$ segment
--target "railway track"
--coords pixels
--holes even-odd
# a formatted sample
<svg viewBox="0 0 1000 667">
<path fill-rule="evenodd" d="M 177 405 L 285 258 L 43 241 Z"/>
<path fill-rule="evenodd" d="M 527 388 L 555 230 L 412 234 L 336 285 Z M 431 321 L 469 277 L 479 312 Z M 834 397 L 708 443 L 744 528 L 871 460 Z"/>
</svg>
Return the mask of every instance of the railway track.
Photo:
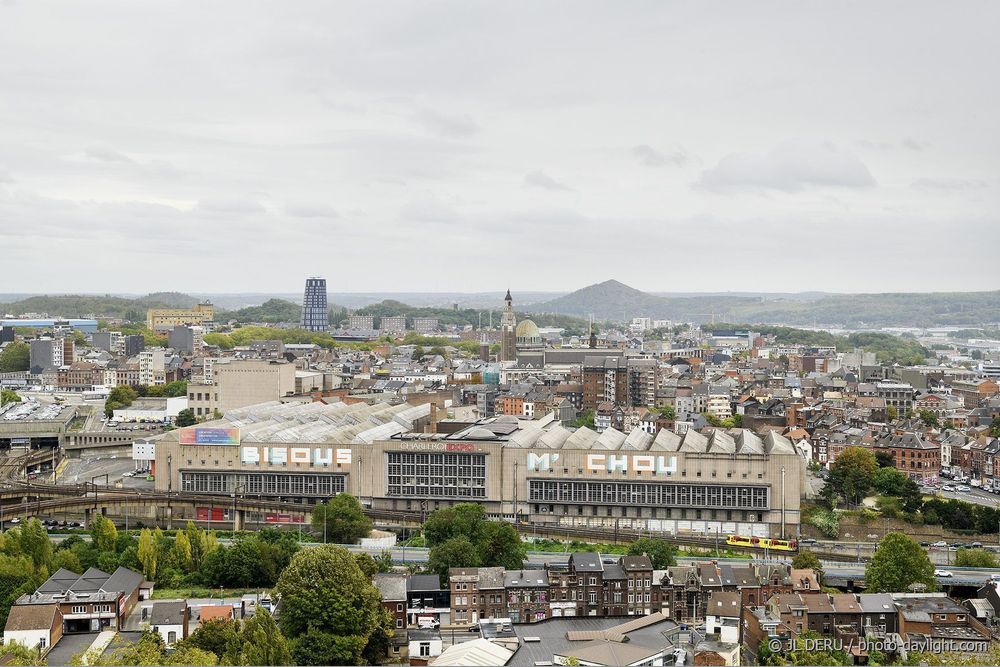
<svg viewBox="0 0 1000 667">
<path fill-rule="evenodd" d="M 33 482 L 15 481 L 8 484 L 10 488 L 0 489 L 0 496 L 8 499 L 0 508 L 0 520 L 6 521 L 15 516 L 40 515 L 57 511 L 88 510 L 129 505 L 154 504 L 162 506 L 219 507 L 234 507 L 243 511 L 269 511 L 309 514 L 313 505 L 245 496 L 234 498 L 228 496 L 179 492 L 163 492 L 108 488 L 90 484 L 64 485 Z M 626 544 L 642 537 L 658 537 L 666 539 L 677 546 L 742 553 L 759 556 L 765 554 L 765 550 L 726 545 L 725 536 L 705 537 L 661 534 L 627 528 L 610 529 L 605 527 L 573 526 L 522 523 L 517 526 L 521 533 L 557 540 L 576 540 L 604 543 Z M 422 514 L 415 512 L 384 510 L 368 508 L 365 513 L 372 519 L 389 525 L 404 526 L 420 525 Z M 857 558 L 841 553 L 813 549 L 818 557 L 831 561 L 852 562 Z M 7 468 L 0 466 L 0 480 Z M 15 497 L 21 502 L 11 502 Z"/>
</svg>

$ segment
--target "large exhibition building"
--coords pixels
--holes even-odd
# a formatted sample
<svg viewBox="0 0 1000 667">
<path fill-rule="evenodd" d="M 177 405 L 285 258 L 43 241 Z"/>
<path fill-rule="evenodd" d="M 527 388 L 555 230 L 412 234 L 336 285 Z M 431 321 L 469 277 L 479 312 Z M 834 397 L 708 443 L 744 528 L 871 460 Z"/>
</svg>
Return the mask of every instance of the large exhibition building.
<svg viewBox="0 0 1000 667">
<path fill-rule="evenodd" d="M 796 537 L 805 461 L 788 439 L 771 432 L 762 437 L 744 429 L 674 432 L 662 430 L 654 437 L 637 429 L 627 435 L 615 430 L 567 429 L 548 417 L 534 421 L 502 416 L 473 422 L 438 421 L 434 405 L 298 402 L 269 402 L 228 411 L 222 419 L 167 433 L 155 442 L 156 481 L 157 489 L 215 494 L 229 499 L 233 494 L 314 503 L 346 490 L 371 508 L 412 512 L 417 516 L 457 502 L 481 502 L 491 516 L 567 526 L 603 526 L 678 533 Z"/>
</svg>

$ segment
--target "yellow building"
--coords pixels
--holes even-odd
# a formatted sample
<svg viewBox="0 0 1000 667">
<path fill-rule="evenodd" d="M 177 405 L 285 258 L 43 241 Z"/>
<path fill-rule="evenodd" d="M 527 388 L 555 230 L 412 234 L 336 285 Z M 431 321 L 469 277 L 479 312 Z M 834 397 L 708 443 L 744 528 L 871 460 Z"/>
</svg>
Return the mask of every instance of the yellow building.
<svg viewBox="0 0 1000 667">
<path fill-rule="evenodd" d="M 148 309 L 147 314 L 147 328 L 154 331 L 158 329 L 168 329 L 180 325 L 201 325 L 214 319 L 214 307 L 210 302 L 196 304 L 192 309 Z"/>
</svg>

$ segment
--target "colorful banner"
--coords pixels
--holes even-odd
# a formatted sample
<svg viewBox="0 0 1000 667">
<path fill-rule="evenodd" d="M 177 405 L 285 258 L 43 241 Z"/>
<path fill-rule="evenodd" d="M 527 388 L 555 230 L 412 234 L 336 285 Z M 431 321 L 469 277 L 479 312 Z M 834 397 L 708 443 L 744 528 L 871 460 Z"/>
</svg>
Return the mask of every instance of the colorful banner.
<svg viewBox="0 0 1000 667">
<path fill-rule="evenodd" d="M 186 428 L 179 431 L 179 443 L 183 445 L 238 445 L 240 441 L 240 432 L 239 428 L 218 428 L 195 427 L 191 428 Z"/>
</svg>

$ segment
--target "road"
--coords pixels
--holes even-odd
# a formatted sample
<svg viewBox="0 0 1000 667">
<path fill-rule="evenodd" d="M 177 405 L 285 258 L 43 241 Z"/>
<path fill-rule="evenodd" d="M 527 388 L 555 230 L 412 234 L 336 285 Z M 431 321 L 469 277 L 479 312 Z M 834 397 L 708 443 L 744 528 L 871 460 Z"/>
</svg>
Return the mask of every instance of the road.
<svg viewBox="0 0 1000 667">
<path fill-rule="evenodd" d="M 1000 496 L 988 493 L 976 488 L 971 488 L 970 492 L 956 492 L 940 491 L 939 496 L 948 499 L 955 499 L 967 502 L 993 507 L 1000 506 Z"/>
</svg>

